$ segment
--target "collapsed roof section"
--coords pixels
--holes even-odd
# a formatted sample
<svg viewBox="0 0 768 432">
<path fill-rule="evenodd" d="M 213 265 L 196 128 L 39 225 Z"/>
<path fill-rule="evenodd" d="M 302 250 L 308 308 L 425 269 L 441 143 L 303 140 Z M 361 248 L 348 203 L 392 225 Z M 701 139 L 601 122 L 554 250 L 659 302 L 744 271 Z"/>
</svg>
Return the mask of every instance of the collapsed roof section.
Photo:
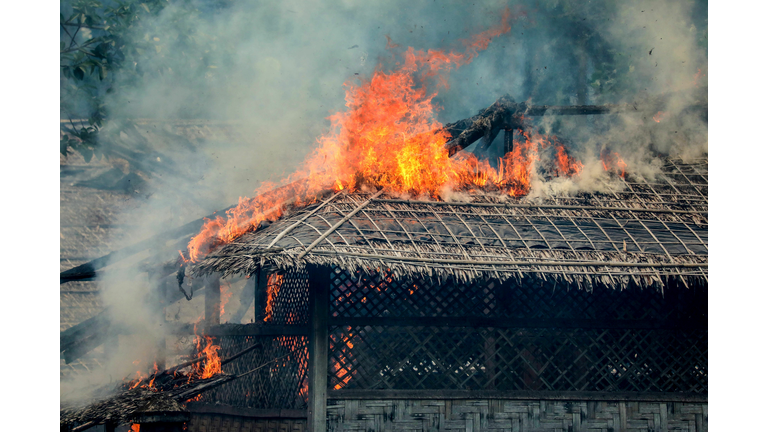
<svg viewBox="0 0 768 432">
<path fill-rule="evenodd" d="M 571 197 L 555 197 L 539 202 L 495 195 L 469 194 L 460 201 L 448 202 L 405 200 L 378 193 L 339 193 L 312 205 L 288 213 L 278 221 L 218 248 L 191 269 L 196 276 L 218 271 L 223 274 L 252 273 L 265 265 L 283 270 L 308 264 L 335 265 L 347 270 L 372 272 L 389 268 L 397 277 L 424 276 L 467 282 L 481 278 L 503 280 L 531 275 L 544 279 L 552 279 L 588 289 L 595 283 L 618 289 L 630 285 L 663 287 L 665 278 L 679 278 L 685 284 L 706 283 L 708 259 L 708 187 L 706 158 L 687 163 L 677 159 L 664 159 L 663 172 L 653 183 L 628 175 L 619 191 L 607 193 L 581 194 Z"/>
</svg>

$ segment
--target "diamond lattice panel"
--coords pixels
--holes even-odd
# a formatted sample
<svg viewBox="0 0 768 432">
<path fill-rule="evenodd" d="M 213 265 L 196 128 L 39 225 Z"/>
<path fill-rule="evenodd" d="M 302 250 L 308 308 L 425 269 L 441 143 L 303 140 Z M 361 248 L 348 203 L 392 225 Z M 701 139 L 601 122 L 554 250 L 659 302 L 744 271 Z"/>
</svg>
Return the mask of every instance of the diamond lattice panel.
<svg viewBox="0 0 768 432">
<path fill-rule="evenodd" d="M 614 391 L 707 392 L 707 330 L 619 329 L 519 329 L 412 327 L 344 327 L 332 328 L 329 357 L 330 388 L 395 389 L 481 389 L 569 391 Z"/>
</svg>

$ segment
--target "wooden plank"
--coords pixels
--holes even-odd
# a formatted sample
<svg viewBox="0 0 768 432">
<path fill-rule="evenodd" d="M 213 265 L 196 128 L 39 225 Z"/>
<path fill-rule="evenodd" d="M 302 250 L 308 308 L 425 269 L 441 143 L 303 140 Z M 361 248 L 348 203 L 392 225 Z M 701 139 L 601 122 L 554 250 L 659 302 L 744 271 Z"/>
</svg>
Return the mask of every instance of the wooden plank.
<svg viewBox="0 0 768 432">
<path fill-rule="evenodd" d="M 310 333 L 308 325 L 279 325 L 256 323 L 247 324 L 233 324 L 229 323 L 211 326 L 205 329 L 205 334 L 211 336 L 306 336 Z M 194 328 L 193 324 L 185 324 L 174 329 L 173 335 L 190 335 L 194 334 Z"/>
<path fill-rule="evenodd" d="M 327 383 L 329 338 L 328 332 L 330 271 L 326 266 L 308 266 L 309 281 L 310 313 L 309 360 L 309 396 L 307 417 L 309 432 L 326 432 Z"/>
<path fill-rule="evenodd" d="M 597 329 L 707 329 L 707 320 L 630 320 L 608 319 L 567 319 L 548 318 L 540 319 L 518 318 L 453 317 L 336 317 L 329 320 L 329 325 L 334 326 L 405 326 L 448 327 L 483 327 L 506 328 L 558 328 Z"/>
<path fill-rule="evenodd" d="M 186 407 L 190 412 L 197 413 L 217 414 L 256 418 L 285 418 L 306 419 L 307 414 L 307 410 L 291 409 L 260 409 L 217 404 L 210 404 L 199 402 L 189 402 Z"/>
<path fill-rule="evenodd" d="M 707 394 L 684 392 L 667 393 L 663 392 L 600 392 L 578 391 L 516 391 L 486 390 L 381 390 L 341 389 L 339 390 L 329 390 L 327 394 L 329 399 L 360 399 L 378 400 L 399 399 L 430 400 L 441 399 L 447 400 L 486 399 L 531 400 L 593 401 L 608 402 L 682 402 L 707 403 Z"/>
</svg>

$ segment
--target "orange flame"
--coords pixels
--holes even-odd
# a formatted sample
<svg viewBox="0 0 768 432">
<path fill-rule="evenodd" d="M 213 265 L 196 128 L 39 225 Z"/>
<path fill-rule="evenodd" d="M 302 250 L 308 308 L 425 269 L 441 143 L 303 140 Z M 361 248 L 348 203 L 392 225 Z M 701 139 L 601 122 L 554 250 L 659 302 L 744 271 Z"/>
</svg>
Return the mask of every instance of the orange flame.
<svg viewBox="0 0 768 432">
<path fill-rule="evenodd" d="M 660 123 L 662 119 L 666 117 L 668 113 L 666 112 L 660 111 L 655 115 L 653 116 L 653 120 L 658 123 Z"/>
<path fill-rule="evenodd" d="M 573 176 L 581 172 L 581 164 L 568 156 L 555 138 L 537 134 L 524 133 L 512 150 L 500 160 L 496 169 L 486 160 L 479 160 L 473 155 L 458 155 L 451 159 L 444 146 L 451 137 L 436 119 L 435 93 L 427 90 L 428 86 L 447 87 L 446 72 L 469 63 L 496 37 L 511 30 L 509 10 L 505 10 L 500 24 L 464 41 L 464 52 L 406 49 L 401 63 L 388 73 L 379 65 L 370 78 L 345 82 L 347 110 L 330 115 L 331 131 L 317 139 L 317 146 L 300 169 L 282 181 L 283 187 L 272 190 L 275 184 L 263 184 L 256 192 L 256 198 L 240 198 L 238 206 L 227 211 L 227 219 L 220 216 L 208 221 L 188 245 L 189 258 L 196 262 L 216 246 L 230 242 L 241 235 L 256 228 L 264 220 L 274 221 L 281 216 L 286 204 L 306 205 L 314 202 L 322 191 L 383 189 L 394 194 L 438 198 L 447 187 L 455 190 L 489 188 L 517 197 L 528 194 L 535 163 L 539 158 L 539 150 L 552 145 L 557 147 L 556 175 Z M 397 46 L 388 38 L 388 47 L 393 50 Z"/>
<path fill-rule="evenodd" d="M 283 275 L 277 274 L 270 274 L 267 279 L 267 296 L 265 310 L 265 315 L 264 322 L 268 322 L 272 321 L 273 317 L 273 308 L 275 299 L 280 290 L 283 280 Z"/>
<path fill-rule="evenodd" d="M 226 281 L 222 281 L 221 287 L 220 292 L 221 290 L 220 299 L 220 317 L 223 317 L 225 312 L 225 307 L 228 302 L 232 296 L 231 288 L 231 284 Z"/>
<path fill-rule="evenodd" d="M 619 175 L 623 178 L 625 177 L 626 169 L 627 165 L 625 161 L 621 158 L 619 154 L 615 152 L 611 152 L 605 149 L 601 152 L 601 156 L 600 158 L 605 171 L 609 172 L 613 172 Z"/>
<path fill-rule="evenodd" d="M 138 424 L 132 424 L 130 430 L 132 432 L 139 432 L 140 428 L 140 425 Z"/>
<path fill-rule="evenodd" d="M 352 377 L 356 372 L 353 368 L 351 372 L 344 366 L 347 363 L 345 359 L 351 357 L 351 351 L 354 346 L 353 340 L 357 338 L 354 333 L 350 331 L 352 327 L 346 327 L 349 332 L 338 337 L 334 334 L 330 334 L 331 343 L 330 345 L 332 349 L 339 350 L 346 355 L 336 356 L 332 356 L 330 371 L 336 378 L 339 382 L 334 385 L 334 389 L 337 390 L 344 388 L 348 384 Z"/>
<path fill-rule="evenodd" d="M 196 366 L 197 371 L 201 379 L 211 378 L 214 375 L 222 372 L 221 367 L 221 361 L 219 354 L 220 346 L 215 344 L 213 338 L 209 336 L 198 336 L 196 341 L 198 354 L 206 356 L 206 360 Z M 203 341 L 205 341 L 205 346 L 201 347 Z"/>
</svg>

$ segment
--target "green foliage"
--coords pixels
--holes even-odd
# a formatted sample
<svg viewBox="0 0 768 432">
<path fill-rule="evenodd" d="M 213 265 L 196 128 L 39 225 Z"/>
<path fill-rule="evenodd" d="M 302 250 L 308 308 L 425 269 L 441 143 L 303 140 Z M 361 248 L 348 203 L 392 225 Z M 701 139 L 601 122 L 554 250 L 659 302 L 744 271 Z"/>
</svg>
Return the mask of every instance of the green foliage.
<svg viewBox="0 0 768 432">
<path fill-rule="evenodd" d="M 203 76 L 212 77 L 215 72 L 210 61 L 211 54 L 215 49 L 215 37 L 203 34 L 200 13 L 194 4 L 188 1 L 152 0 L 75 0 L 70 3 L 65 0 L 61 3 L 60 26 L 60 70 L 61 92 L 60 106 L 63 118 L 87 119 L 87 125 L 71 122 L 63 127 L 60 151 L 66 155 L 70 148 L 81 153 L 86 160 L 112 155 L 109 138 L 136 129 L 126 126 L 126 119 L 116 119 L 107 107 L 126 106 L 128 95 L 148 80 L 163 79 L 184 82 Z"/>
</svg>

